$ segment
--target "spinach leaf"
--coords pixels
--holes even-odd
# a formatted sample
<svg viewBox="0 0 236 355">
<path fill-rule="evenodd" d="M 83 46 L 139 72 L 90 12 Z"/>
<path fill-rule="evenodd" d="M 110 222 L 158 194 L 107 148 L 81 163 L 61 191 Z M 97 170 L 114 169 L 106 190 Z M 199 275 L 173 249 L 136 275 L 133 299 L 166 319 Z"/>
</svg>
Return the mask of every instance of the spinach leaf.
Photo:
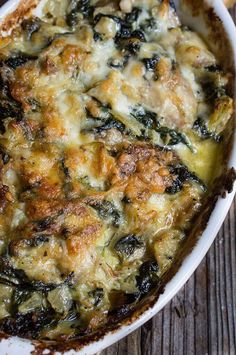
<svg viewBox="0 0 236 355">
<path fill-rule="evenodd" d="M 159 278 L 157 275 L 157 273 L 159 269 L 157 262 L 153 260 L 150 260 L 145 262 L 141 265 L 139 269 L 139 273 L 136 277 L 136 281 L 138 289 L 140 293 L 141 298 L 142 297 L 149 293 L 153 288 L 157 287 L 159 282 Z"/>
<path fill-rule="evenodd" d="M 145 66 L 148 71 L 153 71 L 155 69 L 156 65 L 159 61 L 160 60 L 160 56 L 156 54 L 157 55 L 153 55 L 153 57 L 149 58 L 143 58 L 142 61 L 143 62 Z"/>
<path fill-rule="evenodd" d="M 35 221 L 34 224 L 35 224 L 34 231 L 38 232 L 42 232 L 48 229 L 53 222 L 53 218 L 52 217 L 48 217 L 40 220 Z"/>
<path fill-rule="evenodd" d="M 132 311 L 132 306 L 128 304 L 126 304 L 115 308 L 111 310 L 109 310 L 108 315 L 109 322 L 112 324 L 113 323 L 117 324 L 117 321 L 119 321 L 123 319 L 129 315 Z"/>
<path fill-rule="evenodd" d="M 131 38 L 131 36 L 132 30 L 130 26 L 122 25 L 120 29 L 117 33 L 115 38 L 115 42 L 118 46 L 119 45 L 122 39 L 127 39 Z"/>
<path fill-rule="evenodd" d="M 45 243 L 49 242 L 49 238 L 46 236 L 42 235 L 38 235 L 34 237 L 29 239 L 24 239 L 25 244 L 28 246 L 33 247 L 37 247 Z"/>
<path fill-rule="evenodd" d="M 105 200 L 101 201 L 99 201 L 91 202 L 89 205 L 97 211 L 100 217 L 109 223 L 110 223 L 115 227 L 119 227 L 120 223 L 122 222 L 122 218 L 121 213 L 117 210 L 112 202 Z"/>
<path fill-rule="evenodd" d="M 66 22 L 68 26 L 73 27 L 77 25 L 79 21 L 79 17 L 78 14 L 80 13 L 85 17 L 89 19 L 91 19 L 94 11 L 94 7 L 92 6 L 90 6 L 90 0 L 70 0 L 69 6 L 68 6 L 66 18 Z"/>
<path fill-rule="evenodd" d="M 17 121 L 21 121 L 23 118 L 23 111 L 21 103 L 18 102 L 12 97 L 10 89 L 9 84 L 6 80 L 5 81 L 1 75 L 0 76 L 0 119 L 2 127 L 1 128 L 1 132 L 3 133 L 5 132 L 5 128 L 3 123 L 4 119 L 8 118 L 9 117 L 15 118 Z"/>
<path fill-rule="evenodd" d="M 66 166 L 65 159 L 62 159 L 61 164 L 62 170 L 67 180 L 68 179 L 70 178 L 70 172 L 68 167 Z"/>
<path fill-rule="evenodd" d="M 139 41 L 137 40 L 133 41 L 135 40 L 131 40 L 125 45 L 124 49 L 130 53 L 130 55 L 128 53 L 127 56 L 134 55 L 138 55 L 136 54 L 139 52 L 141 45 Z"/>
<path fill-rule="evenodd" d="M 64 318 L 63 318 L 59 321 L 68 321 L 72 322 L 78 319 L 79 318 L 79 314 L 76 306 L 76 302 L 74 300 L 71 308 Z"/>
<path fill-rule="evenodd" d="M 4 60 L 1 60 L 0 62 L 0 66 L 6 65 L 7 66 L 10 68 L 15 70 L 17 68 L 27 63 L 28 61 L 37 60 L 38 58 L 37 56 L 29 55 L 25 53 L 21 52 L 19 52 Z"/>
<path fill-rule="evenodd" d="M 127 258 L 131 256 L 137 249 L 144 248 L 144 244 L 143 243 L 138 237 L 133 234 L 128 234 L 119 239 L 114 246 L 115 251 L 121 256 L 125 258 Z"/>
<path fill-rule="evenodd" d="M 49 326 L 55 322 L 56 313 L 51 309 L 47 309 L 45 310 L 38 310 L 34 312 L 25 313 L 27 314 L 18 313 L 12 317 L 7 317 L 3 319 L 0 323 L 0 330 L 8 334 L 15 336 L 23 336 L 35 338 L 39 335 L 40 331 Z"/>
<path fill-rule="evenodd" d="M 204 68 L 206 71 L 212 73 L 219 72 L 221 71 L 221 67 L 220 66 L 215 64 L 216 65 L 211 65 Z"/>
<path fill-rule="evenodd" d="M 139 105 L 140 106 L 136 106 L 131 109 L 130 115 L 136 119 L 145 126 L 145 129 L 152 129 L 159 133 L 161 138 L 165 145 L 170 146 L 176 145 L 180 143 L 184 144 L 185 145 L 193 152 L 193 148 L 188 138 L 185 134 L 181 133 L 176 130 L 163 126 L 161 126 L 159 121 L 155 112 L 150 111 Z M 139 137 L 139 139 L 145 139 L 145 140 L 149 139 L 149 137 L 146 131 L 142 131 L 142 137 Z"/>
<path fill-rule="evenodd" d="M 125 128 L 125 125 L 117 119 L 114 116 L 110 111 L 110 107 L 108 106 L 103 105 L 97 100 L 100 106 L 100 117 L 93 117 L 93 116 L 87 109 L 87 117 L 90 118 L 96 118 L 95 122 L 96 126 L 89 128 L 84 129 L 83 132 L 89 132 L 91 131 L 96 134 L 100 134 L 104 131 L 114 128 L 120 131 L 120 132 L 124 132 Z"/>
<path fill-rule="evenodd" d="M 88 294 L 92 299 L 93 297 L 93 303 L 95 307 L 98 307 L 101 303 L 104 296 L 104 290 L 101 288 L 97 288 L 93 290 L 88 293 Z"/>
<path fill-rule="evenodd" d="M 119 121 L 114 118 L 109 118 L 100 126 L 93 128 L 94 133 L 99 134 L 100 134 L 104 131 L 106 131 L 110 129 L 114 128 L 122 132 L 125 130 L 125 125 Z"/>
<path fill-rule="evenodd" d="M 37 247 L 49 241 L 49 237 L 48 236 L 39 234 L 40 235 L 35 234 L 37 235 L 30 237 L 32 238 L 25 238 L 10 241 L 9 245 L 8 246 L 8 252 L 10 256 L 17 256 L 19 252 L 20 249 L 26 247 Z"/>
<path fill-rule="evenodd" d="M 73 272 L 68 275 L 63 282 L 58 284 L 52 283 L 47 283 L 47 284 L 42 281 L 34 280 L 30 280 L 24 271 L 20 269 L 16 269 L 11 266 L 10 262 L 7 258 L 1 257 L 0 260 L 0 281 L 1 283 L 14 286 L 24 290 L 33 291 L 33 290 L 47 292 L 56 288 L 60 286 L 65 285 L 71 286 L 74 274 Z"/>
<path fill-rule="evenodd" d="M 153 30 L 156 26 L 157 22 L 156 21 L 153 17 L 148 17 L 150 18 L 145 19 L 141 24 L 140 26 L 142 30 L 143 29 L 144 31 L 148 31 L 146 30 L 150 31 Z"/>
<path fill-rule="evenodd" d="M 66 285 L 71 286 L 72 284 L 72 280 L 74 276 L 74 274 L 72 271 L 65 279 L 62 283 L 58 284 L 53 283 L 49 283 L 47 284 L 41 281 L 35 281 L 37 280 L 29 281 L 31 286 L 34 290 L 46 292 L 50 291 L 54 289 L 63 285 Z"/>
<path fill-rule="evenodd" d="M 132 31 L 129 27 L 123 26 L 122 26 L 120 30 L 117 33 L 115 39 L 115 43 L 121 48 L 122 40 L 127 39 L 137 39 L 141 42 L 146 42 L 146 40 L 145 35 L 143 31 L 139 30 Z"/>
<path fill-rule="evenodd" d="M 136 8 L 133 8 L 131 12 L 126 14 L 125 17 L 124 22 L 130 24 L 131 24 L 137 21 L 139 16 L 140 15 L 142 11 L 138 8 L 134 7 Z"/>
<path fill-rule="evenodd" d="M 17 121 L 21 121 L 23 117 L 23 113 L 21 104 L 10 99 L 8 100 L 2 100 L 0 103 L 0 119 L 2 120 L 9 117 L 17 119 Z M 4 131 L 1 133 L 4 133 L 5 129 L 6 128 L 2 128 L 1 131 Z"/>
<path fill-rule="evenodd" d="M 132 39 L 137 39 L 141 42 L 146 42 L 146 38 L 144 32 L 140 29 L 133 30 L 131 17 L 128 16 L 128 21 L 124 20 L 120 21 L 120 28 L 117 32 L 116 36 L 115 37 L 115 42 L 117 46 L 121 49 L 122 49 L 122 44 L 123 40 Z"/>
<path fill-rule="evenodd" d="M 135 38 L 141 41 L 142 42 L 146 42 L 146 40 L 144 32 L 140 30 L 134 30 L 131 34 L 130 38 L 131 36 L 131 38 Z"/>
<path fill-rule="evenodd" d="M 130 115 L 136 119 L 141 123 L 147 128 L 153 129 L 154 127 L 159 126 L 159 124 L 157 120 L 157 114 L 146 109 L 139 105 L 134 107 L 131 112 Z"/>
<path fill-rule="evenodd" d="M 117 319 L 121 319 L 127 316 L 131 312 L 133 307 L 133 303 L 141 299 L 145 296 L 152 290 L 157 287 L 158 287 L 160 280 L 157 274 L 159 267 L 155 260 L 148 260 L 143 263 L 139 268 L 138 276 L 137 274 L 136 278 L 136 282 L 138 290 L 137 292 L 130 294 L 125 294 L 125 300 L 123 305 L 116 307 L 110 311 L 109 311 L 108 315 L 112 317 L 111 322 L 115 316 L 117 321 Z"/>
<path fill-rule="evenodd" d="M 175 166 L 171 166 L 170 169 L 171 174 L 176 175 L 176 177 L 173 182 L 171 187 L 167 187 L 165 191 L 170 194 L 174 194 L 182 190 L 185 182 L 190 181 L 197 183 L 203 191 L 206 191 L 206 187 L 204 183 L 201 179 L 199 179 L 195 173 L 189 171 L 187 167 L 184 165 L 179 164 Z"/>
<path fill-rule="evenodd" d="M 38 234 L 40 235 L 33 236 L 32 238 L 22 239 L 12 240 L 9 244 L 9 254 L 11 255 L 15 255 L 15 250 L 14 252 L 15 247 L 15 245 L 17 249 L 17 245 L 22 245 L 32 247 L 37 247 L 49 241 L 49 239 L 47 236 Z"/>
<path fill-rule="evenodd" d="M 222 140 L 222 136 L 209 131 L 206 124 L 203 119 L 199 117 L 194 123 L 193 126 L 193 128 L 202 139 L 212 139 L 216 141 L 217 143 L 221 141 Z"/>
<path fill-rule="evenodd" d="M 5 149 L 1 144 L 0 147 L 0 155 L 2 159 L 3 164 L 5 165 L 10 161 L 10 157 L 8 153 L 7 153 Z"/>
<path fill-rule="evenodd" d="M 27 283 L 27 278 L 25 272 L 22 270 L 14 269 L 10 264 L 7 259 L 3 258 L 0 258 L 0 283 L 13 286 L 19 286 L 19 285 Z"/>
<path fill-rule="evenodd" d="M 156 132 L 160 133 L 160 136 L 164 143 L 169 146 L 177 145 L 177 144 L 181 143 L 185 145 L 192 151 L 193 151 L 193 147 L 192 147 L 191 143 L 185 134 L 177 131 L 178 130 L 171 129 L 167 127 L 163 126 L 159 126 L 161 127 L 155 129 L 156 131 Z"/>
<path fill-rule="evenodd" d="M 27 290 L 21 290 L 17 288 L 15 288 L 13 293 L 12 300 L 12 304 L 15 310 L 17 309 L 18 305 L 19 305 L 24 302 L 29 298 L 31 293 Z"/>
</svg>

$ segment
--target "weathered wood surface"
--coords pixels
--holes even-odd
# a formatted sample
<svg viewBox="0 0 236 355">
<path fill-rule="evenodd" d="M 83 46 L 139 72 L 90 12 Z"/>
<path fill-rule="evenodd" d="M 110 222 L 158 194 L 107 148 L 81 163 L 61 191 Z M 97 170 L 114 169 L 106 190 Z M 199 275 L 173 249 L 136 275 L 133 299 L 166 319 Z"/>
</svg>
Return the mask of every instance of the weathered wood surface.
<svg viewBox="0 0 236 355">
<path fill-rule="evenodd" d="M 235 200 L 225 221 L 214 243 L 206 256 L 194 274 L 182 289 L 163 310 L 147 323 L 127 337 L 102 352 L 100 355 L 192 355 L 202 355 L 206 354 L 213 355 L 236 355 L 236 242 L 235 238 L 236 224 L 236 200 Z M 236 5 L 230 12 L 236 22 Z M 6 1 L 0 0 L 0 6 Z"/>
<path fill-rule="evenodd" d="M 236 240 L 235 236 L 236 230 L 236 200 L 235 200 L 225 221 L 214 243 L 206 256 L 194 274 L 183 288 L 161 312 L 135 332 L 102 352 L 100 355 L 200 355 L 236 355 Z M 230 12 L 236 23 L 236 5 Z"/>
</svg>

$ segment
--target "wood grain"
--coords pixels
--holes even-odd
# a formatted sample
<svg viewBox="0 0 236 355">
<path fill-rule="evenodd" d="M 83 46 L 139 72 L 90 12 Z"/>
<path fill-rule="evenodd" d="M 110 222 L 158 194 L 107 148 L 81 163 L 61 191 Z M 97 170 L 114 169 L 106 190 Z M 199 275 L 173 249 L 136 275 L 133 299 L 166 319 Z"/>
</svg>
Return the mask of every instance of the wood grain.
<svg viewBox="0 0 236 355">
<path fill-rule="evenodd" d="M 236 242 L 235 238 L 236 224 L 236 198 L 228 215 L 214 243 L 204 259 L 194 274 L 181 290 L 164 309 L 139 329 L 124 339 L 114 345 L 103 351 L 100 355 L 204 355 L 236 355 Z M 236 5 L 230 12 L 236 23 Z"/>
</svg>

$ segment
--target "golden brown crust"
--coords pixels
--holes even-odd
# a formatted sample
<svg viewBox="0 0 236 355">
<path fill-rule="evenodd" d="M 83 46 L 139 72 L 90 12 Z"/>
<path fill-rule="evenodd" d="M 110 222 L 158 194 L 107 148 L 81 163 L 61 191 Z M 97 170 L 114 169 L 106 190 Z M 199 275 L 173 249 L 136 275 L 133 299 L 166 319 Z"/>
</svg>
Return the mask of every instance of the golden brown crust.
<svg viewBox="0 0 236 355">
<path fill-rule="evenodd" d="M 167 187 L 171 186 L 173 180 L 169 171 L 166 167 L 172 162 L 174 161 L 172 152 L 161 152 L 145 145 L 133 145 L 128 147 L 120 154 L 112 176 L 112 183 L 117 187 L 120 183 L 125 189 L 125 195 L 133 201 L 137 200 L 141 201 L 146 200 L 154 193 L 163 193 Z"/>
</svg>

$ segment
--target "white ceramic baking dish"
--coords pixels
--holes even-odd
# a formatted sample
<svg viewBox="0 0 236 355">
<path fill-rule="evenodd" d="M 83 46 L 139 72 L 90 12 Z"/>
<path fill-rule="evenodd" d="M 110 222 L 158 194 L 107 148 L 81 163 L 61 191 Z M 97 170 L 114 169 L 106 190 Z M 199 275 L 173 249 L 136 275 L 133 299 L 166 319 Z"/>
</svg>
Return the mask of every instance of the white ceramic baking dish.
<svg viewBox="0 0 236 355">
<path fill-rule="evenodd" d="M 117 330 L 107 334 L 101 339 L 93 342 L 83 347 L 77 354 L 84 355 L 93 354 L 105 348 L 126 336 L 147 321 L 163 308 L 181 288 L 191 276 L 207 252 L 215 238 L 224 220 L 232 202 L 236 188 L 224 198 L 219 198 L 208 222 L 207 226 L 192 250 L 184 260 L 178 271 L 167 284 L 164 291 L 155 304 L 130 324 L 122 326 Z M 218 51 L 226 65 L 230 64 L 233 75 L 232 88 L 235 98 L 236 88 L 235 78 L 236 68 L 236 29 L 232 20 L 227 10 L 221 0 L 176 0 L 175 4 L 183 23 L 190 26 L 201 33 L 211 46 L 213 51 Z M 31 353 L 35 346 L 29 341 L 14 337 L 3 339 L 0 344 L 0 355 L 26 355 Z M 213 40 L 212 36 L 209 36 L 209 20 L 212 21 L 208 14 L 206 17 L 206 10 L 210 5 L 213 22 L 217 19 L 219 27 L 216 31 L 224 32 L 225 39 L 227 43 L 222 46 L 222 42 L 218 47 L 217 38 Z M 10 0 L 0 8 L 0 23 L 19 6 L 19 4 L 33 3 L 34 0 Z M 228 162 L 228 167 L 236 167 L 236 139 L 234 139 L 234 144 Z M 40 5 L 35 11 L 40 13 Z M 76 354 L 73 350 L 66 354 Z M 40 4 L 45 1 L 41 0 Z M 214 28 L 210 30 L 214 32 Z M 12 24 L 15 24 L 13 19 Z"/>
</svg>

